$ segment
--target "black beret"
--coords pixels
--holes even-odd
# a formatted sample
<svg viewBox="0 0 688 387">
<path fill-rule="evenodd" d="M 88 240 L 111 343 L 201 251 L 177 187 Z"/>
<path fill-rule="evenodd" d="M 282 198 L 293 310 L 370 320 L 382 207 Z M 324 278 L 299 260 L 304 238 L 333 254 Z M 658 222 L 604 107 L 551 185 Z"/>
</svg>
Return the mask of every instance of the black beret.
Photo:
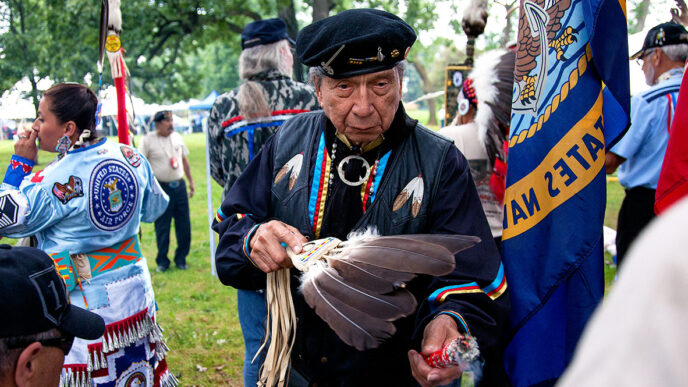
<svg viewBox="0 0 688 387">
<path fill-rule="evenodd" d="M 318 21 L 306 27 L 298 34 L 296 44 L 296 54 L 303 63 L 310 67 L 319 66 L 332 78 L 341 78 L 382 71 L 392 68 L 398 62 L 406 58 L 408 51 L 417 38 L 412 27 L 395 15 L 384 11 L 372 9 L 352 9 Z"/>
<path fill-rule="evenodd" d="M 282 40 L 287 40 L 293 44 L 293 40 L 288 37 L 287 32 L 287 27 L 284 21 L 278 18 L 272 18 L 274 19 L 257 20 L 246 25 L 241 35 L 241 42 L 242 50 L 251 47 L 273 43 Z"/>
</svg>

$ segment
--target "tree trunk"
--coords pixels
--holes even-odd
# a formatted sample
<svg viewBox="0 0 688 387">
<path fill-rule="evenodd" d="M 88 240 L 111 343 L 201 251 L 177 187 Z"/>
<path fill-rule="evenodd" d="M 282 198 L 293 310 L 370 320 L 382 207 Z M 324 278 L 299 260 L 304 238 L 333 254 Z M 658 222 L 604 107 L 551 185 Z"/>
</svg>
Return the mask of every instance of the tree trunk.
<svg viewBox="0 0 688 387">
<path fill-rule="evenodd" d="M 645 22 L 649 12 L 650 0 L 643 0 L 637 5 L 636 10 L 636 24 L 637 32 L 643 31 L 645 27 Z"/>
<path fill-rule="evenodd" d="M 418 73 L 423 83 L 423 89 L 425 94 L 432 93 L 432 88 L 425 67 L 420 63 L 415 60 L 412 64 Z M 427 125 L 432 126 L 436 126 L 437 124 L 435 102 L 433 98 L 431 98 L 426 100 L 427 105 L 429 110 L 429 116 L 428 120 Z"/>
<path fill-rule="evenodd" d="M 517 1 L 515 1 L 510 4 L 503 4 L 506 12 L 506 24 L 503 30 L 502 37 L 500 44 L 501 47 L 506 48 L 511 41 L 511 36 L 513 23 L 512 22 L 514 13 L 519 7 Z"/>
<path fill-rule="evenodd" d="M 29 76 L 29 80 L 30 82 L 32 87 L 31 92 L 32 100 L 35 108 L 36 114 L 37 115 L 39 104 L 38 93 L 37 82 L 34 75 L 33 74 Z"/>
<path fill-rule="evenodd" d="M 290 38 L 295 41 L 298 33 L 298 25 L 295 14 L 295 9 L 293 0 L 288 0 L 284 1 L 280 1 L 278 15 L 287 25 L 287 33 Z M 294 54 L 293 69 L 293 79 L 299 82 L 303 82 L 304 78 L 303 65 Z"/>
<path fill-rule="evenodd" d="M 329 16 L 329 12 L 334 6 L 333 0 L 312 0 L 312 23 L 325 18 Z"/>
</svg>

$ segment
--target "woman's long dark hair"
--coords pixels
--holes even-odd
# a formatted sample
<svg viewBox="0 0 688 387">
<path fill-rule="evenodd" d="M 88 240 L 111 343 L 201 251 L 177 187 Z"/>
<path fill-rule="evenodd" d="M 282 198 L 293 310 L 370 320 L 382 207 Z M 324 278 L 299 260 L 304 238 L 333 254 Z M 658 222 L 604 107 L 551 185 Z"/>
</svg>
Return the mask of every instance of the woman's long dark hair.
<svg viewBox="0 0 688 387">
<path fill-rule="evenodd" d="M 91 141 L 97 137 L 95 131 L 96 123 L 95 117 L 98 101 L 96 94 L 89 88 L 83 85 L 75 83 L 63 83 L 52 86 L 44 93 L 43 97 L 50 100 L 50 110 L 57 118 L 62 123 L 72 121 L 76 124 L 79 135 L 85 130 L 89 130 L 92 134 L 83 140 Z"/>
</svg>

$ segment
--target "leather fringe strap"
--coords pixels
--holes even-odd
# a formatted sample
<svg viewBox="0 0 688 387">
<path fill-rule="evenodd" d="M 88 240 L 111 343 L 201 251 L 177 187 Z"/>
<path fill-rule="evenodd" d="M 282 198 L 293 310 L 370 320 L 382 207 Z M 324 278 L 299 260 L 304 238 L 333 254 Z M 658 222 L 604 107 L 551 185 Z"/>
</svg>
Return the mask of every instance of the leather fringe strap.
<svg viewBox="0 0 688 387">
<path fill-rule="evenodd" d="M 267 304 L 266 337 L 253 360 L 254 362 L 266 345 L 268 346 L 265 360 L 260 369 L 258 386 L 287 386 L 291 351 L 295 340 L 296 318 L 290 284 L 290 269 L 283 269 L 267 274 L 266 293 Z"/>
</svg>

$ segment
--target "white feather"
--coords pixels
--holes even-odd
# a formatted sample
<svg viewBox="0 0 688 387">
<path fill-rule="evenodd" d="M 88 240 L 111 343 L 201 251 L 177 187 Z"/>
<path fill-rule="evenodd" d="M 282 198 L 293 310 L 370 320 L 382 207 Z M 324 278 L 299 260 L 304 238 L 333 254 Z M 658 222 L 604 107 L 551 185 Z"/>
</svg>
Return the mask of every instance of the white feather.
<svg viewBox="0 0 688 387">
<path fill-rule="evenodd" d="M 304 285 L 308 282 L 313 281 L 322 273 L 326 266 L 319 264 L 314 264 L 309 267 L 309 270 L 302 272 L 300 277 L 301 283 L 299 286 L 299 290 L 303 295 L 303 289 Z"/>
<path fill-rule="evenodd" d="M 411 183 L 413 184 L 412 189 L 413 196 L 412 197 L 412 203 L 422 201 L 423 196 L 424 192 L 424 183 L 423 179 L 420 175 L 419 177 L 414 178 Z"/>
<path fill-rule="evenodd" d="M 488 125 L 494 118 L 493 110 L 486 104 L 494 103 L 498 95 L 497 82 L 499 81 L 495 74 L 495 67 L 499 60 L 507 51 L 503 49 L 499 49 L 486 52 L 475 61 L 473 69 L 468 76 L 473 82 L 473 86 L 476 91 L 478 102 L 477 111 L 475 121 L 479 129 L 478 135 L 481 143 L 484 144 L 487 131 Z"/>
<path fill-rule="evenodd" d="M 108 27 L 118 32 L 121 32 L 122 26 L 122 17 L 120 7 L 120 0 L 109 0 L 108 5 L 108 13 L 109 11 L 108 20 Z"/>
</svg>

